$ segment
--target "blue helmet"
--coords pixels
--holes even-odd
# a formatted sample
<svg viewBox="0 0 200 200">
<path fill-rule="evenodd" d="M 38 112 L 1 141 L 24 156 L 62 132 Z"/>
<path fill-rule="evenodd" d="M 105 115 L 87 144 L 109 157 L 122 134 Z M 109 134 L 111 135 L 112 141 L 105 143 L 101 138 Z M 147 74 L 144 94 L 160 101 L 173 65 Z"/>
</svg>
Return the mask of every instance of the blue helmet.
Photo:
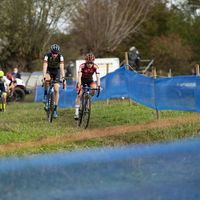
<svg viewBox="0 0 200 200">
<path fill-rule="evenodd" d="M 51 52 L 56 53 L 57 53 L 61 50 L 60 49 L 59 45 L 55 44 L 54 43 L 51 47 Z"/>
</svg>

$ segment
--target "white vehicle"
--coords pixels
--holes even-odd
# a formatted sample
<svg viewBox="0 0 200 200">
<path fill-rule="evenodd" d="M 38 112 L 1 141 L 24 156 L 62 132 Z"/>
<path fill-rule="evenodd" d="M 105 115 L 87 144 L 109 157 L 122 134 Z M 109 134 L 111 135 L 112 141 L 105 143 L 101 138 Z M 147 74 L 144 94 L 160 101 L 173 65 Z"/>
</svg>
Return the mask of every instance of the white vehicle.
<svg viewBox="0 0 200 200">
<path fill-rule="evenodd" d="M 23 102 L 25 98 L 26 93 L 27 94 L 29 94 L 32 92 L 29 90 L 27 90 L 26 86 L 23 80 L 18 78 L 16 78 L 16 82 L 14 84 L 14 92 L 13 97 L 8 96 L 7 101 L 9 102 L 14 101 L 19 102 Z"/>
</svg>

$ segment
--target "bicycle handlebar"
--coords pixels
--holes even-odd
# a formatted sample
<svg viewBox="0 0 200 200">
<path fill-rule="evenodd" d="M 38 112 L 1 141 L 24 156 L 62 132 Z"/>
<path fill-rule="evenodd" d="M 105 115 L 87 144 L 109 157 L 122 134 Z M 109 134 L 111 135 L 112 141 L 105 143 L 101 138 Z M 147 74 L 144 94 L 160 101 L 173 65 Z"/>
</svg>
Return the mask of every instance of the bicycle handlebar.
<svg viewBox="0 0 200 200">
<path fill-rule="evenodd" d="M 62 81 L 52 80 L 46 80 L 46 82 L 44 77 L 44 80 L 45 82 L 53 84 L 58 83 L 63 83 Z M 43 82 L 42 87 L 44 87 L 44 83 Z M 64 88 L 64 84 L 63 85 L 63 90 Z"/>
<path fill-rule="evenodd" d="M 92 90 L 98 90 L 98 93 L 96 97 L 98 97 L 100 93 L 100 89 L 96 88 L 84 87 L 86 86 L 80 85 L 79 87 L 78 96 L 80 94 L 81 88 L 85 90 L 89 90 L 87 91 Z"/>
</svg>

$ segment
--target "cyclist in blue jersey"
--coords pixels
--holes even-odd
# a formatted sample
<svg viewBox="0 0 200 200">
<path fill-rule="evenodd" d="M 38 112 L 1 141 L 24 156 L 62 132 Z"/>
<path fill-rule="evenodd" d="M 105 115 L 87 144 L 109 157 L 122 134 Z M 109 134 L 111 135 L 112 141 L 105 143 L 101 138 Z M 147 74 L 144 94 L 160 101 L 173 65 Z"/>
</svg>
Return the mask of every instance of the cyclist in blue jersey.
<svg viewBox="0 0 200 200">
<path fill-rule="evenodd" d="M 51 52 L 46 53 L 44 57 L 43 70 L 43 78 L 42 80 L 44 84 L 44 95 L 42 100 L 45 104 L 47 101 L 47 97 L 48 83 L 44 80 L 48 80 L 52 79 L 55 80 L 60 81 L 60 72 L 62 75 L 62 80 L 64 85 L 65 81 L 64 64 L 64 56 L 60 53 L 60 49 L 59 45 L 55 44 L 54 43 L 51 47 Z M 55 118 L 57 118 L 57 111 L 56 111 L 59 99 L 59 87 L 60 87 L 59 83 L 57 83 L 54 85 L 55 97 L 55 106 L 53 116 Z"/>
</svg>

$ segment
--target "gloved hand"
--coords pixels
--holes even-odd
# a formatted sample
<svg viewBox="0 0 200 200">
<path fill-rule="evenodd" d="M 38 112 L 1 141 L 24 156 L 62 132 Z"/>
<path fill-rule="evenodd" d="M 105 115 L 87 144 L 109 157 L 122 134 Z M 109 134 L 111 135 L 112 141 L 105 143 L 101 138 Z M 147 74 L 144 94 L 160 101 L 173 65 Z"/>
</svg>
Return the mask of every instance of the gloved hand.
<svg viewBox="0 0 200 200">
<path fill-rule="evenodd" d="M 63 87 L 63 89 L 66 90 L 66 81 L 64 76 L 62 79 Z"/>
<path fill-rule="evenodd" d="M 64 85 L 65 81 L 65 77 L 62 78 L 62 82 Z"/>
</svg>

